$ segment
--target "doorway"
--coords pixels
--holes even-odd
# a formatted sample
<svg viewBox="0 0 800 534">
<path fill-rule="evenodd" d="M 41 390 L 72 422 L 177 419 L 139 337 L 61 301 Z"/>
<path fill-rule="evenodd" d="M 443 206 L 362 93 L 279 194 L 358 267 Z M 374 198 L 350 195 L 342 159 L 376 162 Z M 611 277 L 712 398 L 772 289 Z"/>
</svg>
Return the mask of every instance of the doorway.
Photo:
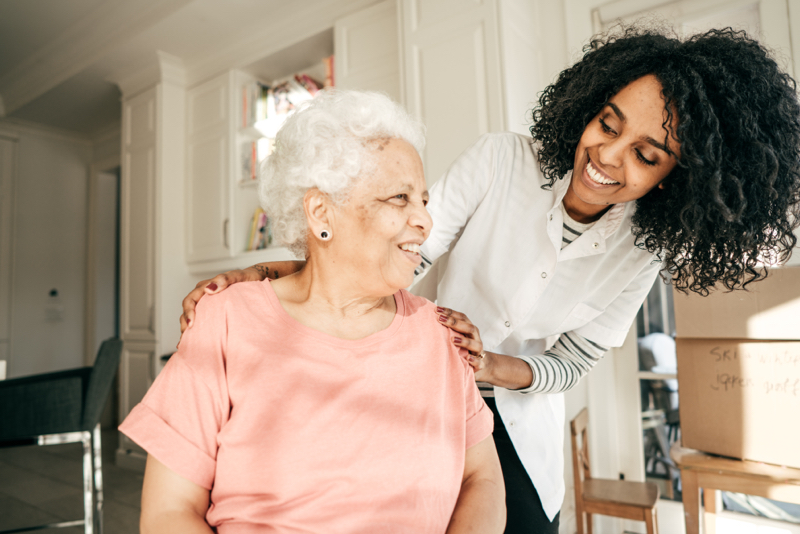
<svg viewBox="0 0 800 534">
<path fill-rule="evenodd" d="M 0 137 L 0 379 L 4 379 L 10 371 L 10 361 L 11 349 L 10 345 L 11 311 L 11 275 L 13 204 L 12 186 L 15 163 L 15 157 L 16 140 L 5 137 Z"/>
<path fill-rule="evenodd" d="M 88 196 L 87 241 L 85 348 L 85 365 L 92 365 L 103 340 L 113 337 L 119 337 L 119 271 L 120 235 L 119 228 L 121 167 L 118 159 L 113 158 L 93 164 L 91 168 Z M 115 428 L 117 423 L 118 388 L 113 388 L 111 396 L 101 419 L 102 428 Z"/>
</svg>

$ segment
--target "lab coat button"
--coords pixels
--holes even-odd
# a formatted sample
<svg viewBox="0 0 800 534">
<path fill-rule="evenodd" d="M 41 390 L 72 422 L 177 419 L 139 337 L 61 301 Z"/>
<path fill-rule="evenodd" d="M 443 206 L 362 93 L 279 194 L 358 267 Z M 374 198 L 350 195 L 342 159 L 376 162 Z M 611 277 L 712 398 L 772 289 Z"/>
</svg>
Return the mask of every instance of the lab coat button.
<svg viewBox="0 0 800 534">
<path fill-rule="evenodd" d="M 504 323 L 506 327 L 510 327 L 511 325 L 509 321 L 505 321 L 505 323 Z"/>
<path fill-rule="evenodd" d="M 597 249 L 599 245 L 596 241 L 592 246 L 593 246 L 593 248 Z"/>
<path fill-rule="evenodd" d="M 552 221 L 553 217 L 552 213 L 551 215 L 550 213 L 549 220 Z"/>
<path fill-rule="evenodd" d="M 546 272 L 542 272 L 541 275 L 541 276 L 543 279 L 547 277 L 547 273 Z"/>
</svg>

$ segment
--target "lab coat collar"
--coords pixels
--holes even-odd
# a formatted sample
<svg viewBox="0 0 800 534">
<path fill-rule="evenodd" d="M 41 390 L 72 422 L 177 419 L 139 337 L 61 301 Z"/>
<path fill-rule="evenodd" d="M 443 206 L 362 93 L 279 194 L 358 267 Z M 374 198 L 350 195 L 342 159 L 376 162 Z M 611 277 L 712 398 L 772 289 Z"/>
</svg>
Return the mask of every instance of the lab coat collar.
<svg viewBox="0 0 800 534">
<path fill-rule="evenodd" d="M 633 208 L 633 202 L 628 202 L 613 205 L 597 222 L 594 227 L 603 239 L 607 239 L 615 233 L 620 227 L 625 216 L 625 212 L 628 207 Z M 556 211 L 560 211 L 560 205 L 568 189 L 572 179 L 573 171 L 569 170 L 562 179 L 558 180 L 553 184 L 552 188 L 554 195 L 554 203 L 547 215 L 549 220 L 553 220 L 552 216 Z"/>
</svg>

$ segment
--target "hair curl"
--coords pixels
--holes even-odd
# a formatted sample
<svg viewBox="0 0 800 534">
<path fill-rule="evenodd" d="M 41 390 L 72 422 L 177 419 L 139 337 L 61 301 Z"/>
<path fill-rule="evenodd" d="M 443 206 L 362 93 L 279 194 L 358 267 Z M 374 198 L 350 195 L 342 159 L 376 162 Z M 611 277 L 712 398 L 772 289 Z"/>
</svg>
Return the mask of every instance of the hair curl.
<svg viewBox="0 0 800 534">
<path fill-rule="evenodd" d="M 326 90 L 288 118 L 276 135 L 276 151 L 266 160 L 261 172 L 259 194 L 262 207 L 270 217 L 274 237 L 300 258 L 306 257 L 308 227 L 303 204 L 305 193 L 314 187 L 327 194 L 337 203 L 345 202 L 349 191 L 357 179 L 368 177 L 374 169 L 375 151 L 369 142 L 382 139 L 398 138 L 404 140 L 421 152 L 425 145 L 424 126 L 410 115 L 399 105 L 382 93 L 344 90 Z"/>
<path fill-rule="evenodd" d="M 584 58 L 562 73 L 540 96 L 530 131 L 539 148 L 540 167 L 551 185 L 572 169 L 577 145 L 586 126 L 620 89 L 642 76 L 653 74 L 662 84 L 668 121 L 675 114 L 678 120 L 676 135 L 682 145 L 679 163 L 664 181 L 665 189 L 655 188 L 638 200 L 632 223 L 637 246 L 659 256 L 677 289 L 705 294 L 719 281 L 729 290 L 739 289 L 767 275 L 759 266 L 767 257 L 772 263 L 787 261 L 797 240 L 792 231 L 800 222 L 800 113 L 794 80 L 779 68 L 766 49 L 743 32 L 727 28 L 680 39 L 652 29 L 629 27 L 595 38 L 584 49 Z"/>
</svg>

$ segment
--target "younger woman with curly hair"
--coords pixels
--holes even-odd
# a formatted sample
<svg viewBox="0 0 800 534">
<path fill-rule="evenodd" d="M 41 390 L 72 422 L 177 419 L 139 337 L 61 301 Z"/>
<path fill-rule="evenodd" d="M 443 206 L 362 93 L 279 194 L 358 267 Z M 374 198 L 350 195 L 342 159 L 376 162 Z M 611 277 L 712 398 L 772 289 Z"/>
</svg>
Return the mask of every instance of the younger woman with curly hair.
<svg viewBox="0 0 800 534">
<path fill-rule="evenodd" d="M 495 438 L 506 484 L 507 533 L 556 533 L 565 487 L 563 478 L 564 392 L 574 386 L 610 347 L 621 346 L 639 308 L 660 270 L 666 270 L 676 288 L 706 295 L 716 283 L 738 290 L 764 276 L 758 261 L 785 261 L 797 241 L 792 232 L 800 220 L 800 113 L 794 80 L 782 71 L 763 46 L 740 31 L 714 30 L 684 40 L 637 28 L 592 40 L 581 60 L 566 70 L 543 92 L 533 114 L 532 138 L 509 133 L 487 134 L 461 155 L 431 190 L 432 233 L 422 248 L 421 277 L 441 254 L 452 253 L 438 286 L 440 320 L 456 331 L 454 343 L 469 350 L 475 377 L 495 414 Z M 233 282 L 275 276 L 296 266 L 269 264 L 227 273 L 203 282 L 185 299 L 182 328 L 191 322 L 195 302 L 205 293 L 217 293 Z M 558 337 L 551 347 L 546 344 L 547 337 Z"/>
</svg>

